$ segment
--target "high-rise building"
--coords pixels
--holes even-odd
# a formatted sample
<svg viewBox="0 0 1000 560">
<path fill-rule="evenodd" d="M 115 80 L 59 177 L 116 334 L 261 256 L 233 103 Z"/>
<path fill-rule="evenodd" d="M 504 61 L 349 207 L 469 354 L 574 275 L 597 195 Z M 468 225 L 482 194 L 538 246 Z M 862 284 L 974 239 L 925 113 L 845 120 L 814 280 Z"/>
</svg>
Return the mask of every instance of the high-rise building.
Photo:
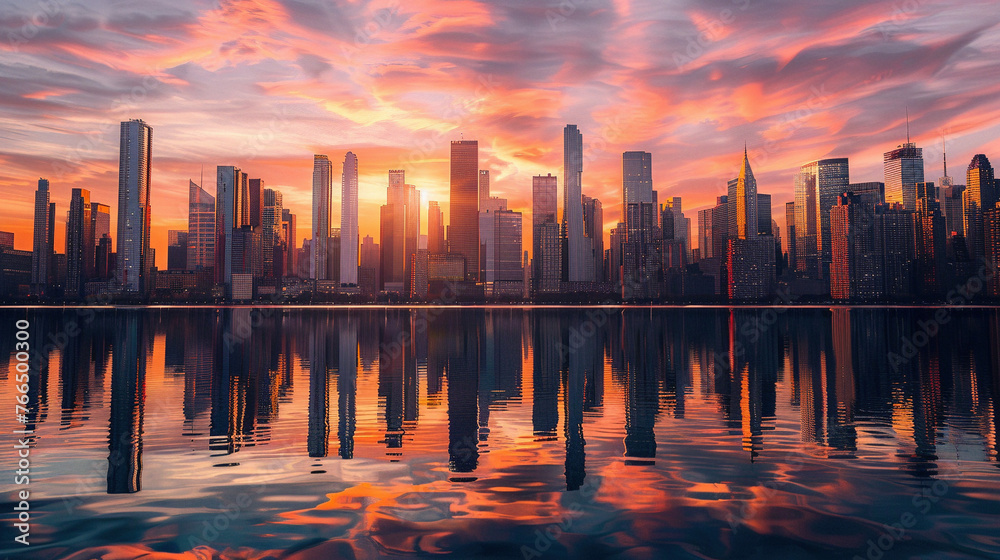
<svg viewBox="0 0 1000 560">
<path fill-rule="evenodd" d="M 286 208 L 282 208 L 282 235 L 285 248 L 285 276 L 302 277 L 306 276 L 299 268 L 298 252 L 296 226 L 297 219 L 295 214 L 291 213 L 290 209 Z"/>
<path fill-rule="evenodd" d="M 589 242 L 584 248 L 592 252 L 587 260 L 588 266 L 588 277 L 598 281 L 604 278 L 603 261 L 604 246 L 603 241 L 603 207 L 599 199 L 583 195 L 582 200 L 584 219 L 584 233 Z"/>
<path fill-rule="evenodd" d="M 876 239 L 873 209 L 869 208 L 860 195 L 848 192 L 839 197 L 838 205 L 831 209 L 831 241 L 832 261 L 830 272 L 831 298 L 839 300 L 862 301 L 877 300 L 883 296 L 882 268 L 876 254 Z"/>
<path fill-rule="evenodd" d="M 932 298 L 942 293 L 945 287 L 946 257 L 947 236 L 945 219 L 941 211 L 934 182 L 916 183 L 915 240 L 915 253 L 916 257 L 915 268 L 917 292 L 924 297 Z"/>
<path fill-rule="evenodd" d="M 965 185 L 940 186 L 940 196 L 941 208 L 946 220 L 946 232 L 949 239 L 953 235 L 965 236 L 963 198 Z"/>
<path fill-rule="evenodd" d="M 728 235 L 726 260 L 728 295 L 732 300 L 758 300 L 769 296 L 773 290 L 774 278 L 776 273 L 774 239 L 773 235 L 760 235 L 757 184 L 745 150 L 744 156 L 738 177 L 728 182 Z M 768 220 L 770 221 L 770 201 L 768 197 Z"/>
<path fill-rule="evenodd" d="M 752 239 L 758 236 L 758 199 L 756 182 L 749 163 L 747 154 L 745 149 L 744 159 L 738 177 L 728 182 L 729 222 L 728 233 L 729 239 Z"/>
<path fill-rule="evenodd" d="M 189 239 L 188 232 L 183 230 L 168 230 L 167 270 L 186 270 L 187 266 L 186 262 L 187 256 Z"/>
<path fill-rule="evenodd" d="M 263 266 L 263 276 L 269 278 L 279 278 L 283 276 L 284 266 L 282 259 L 285 252 L 282 233 L 283 197 L 281 192 L 273 189 L 264 189 L 262 196 L 261 247 Z"/>
<path fill-rule="evenodd" d="M 331 231 L 331 214 L 332 164 L 326 155 L 316 154 L 314 158 L 312 204 L 312 234 L 310 270 L 309 277 L 315 280 L 327 280 L 328 262 L 327 264 L 328 242 Z"/>
<path fill-rule="evenodd" d="M 445 253 L 447 249 L 445 242 L 443 215 L 437 201 L 429 201 L 428 206 L 428 244 L 427 246 L 429 254 L 436 254 Z"/>
<path fill-rule="evenodd" d="M 576 125 L 567 125 L 564 129 L 564 167 L 563 171 L 564 191 L 563 226 L 567 240 L 566 245 L 567 280 L 571 282 L 590 282 L 594 279 L 587 277 L 587 266 L 585 262 L 591 253 L 587 251 L 583 220 L 582 196 L 583 148 L 582 134 Z"/>
<path fill-rule="evenodd" d="M 559 286 L 562 275 L 561 268 L 562 259 L 561 250 L 560 229 L 558 219 L 558 178 L 550 174 L 543 176 L 535 176 L 532 180 L 532 274 L 533 288 L 536 293 L 554 293 L 559 291 Z"/>
<path fill-rule="evenodd" d="M 698 246 L 701 259 L 711 258 L 714 256 L 712 249 L 712 208 L 698 210 Z"/>
<path fill-rule="evenodd" d="M 258 178 L 250 178 L 248 181 L 248 206 L 249 210 L 248 221 L 248 225 L 254 230 L 259 231 L 262 226 L 263 208 L 262 199 L 265 186 L 263 180 Z"/>
<path fill-rule="evenodd" d="M 627 208 L 628 204 L 649 203 L 653 201 L 653 191 L 651 161 L 651 154 L 643 151 L 632 151 L 623 153 L 623 189 L 622 194 L 623 208 Z"/>
<path fill-rule="evenodd" d="M 64 292 L 67 297 L 78 297 L 83 295 L 84 284 L 93 274 L 94 243 L 92 225 L 90 191 L 86 189 L 74 188 L 72 192 L 66 230 L 66 245 L 67 279 Z"/>
<path fill-rule="evenodd" d="M 121 123 L 118 201 L 116 275 L 124 292 L 143 292 L 147 288 L 145 281 L 151 262 L 149 251 L 150 237 L 150 192 L 152 137 L 152 129 L 143 120 L 130 120 Z"/>
<path fill-rule="evenodd" d="M 486 210 L 489 205 L 490 193 L 490 174 L 489 170 L 480 170 L 478 178 L 478 188 L 479 198 L 478 207 L 480 211 Z"/>
<path fill-rule="evenodd" d="M 479 242 L 478 177 L 479 173 L 478 156 L 478 142 L 474 140 L 460 140 L 451 142 L 450 175 L 450 223 L 448 240 L 450 252 L 462 256 L 466 264 L 466 281 L 477 282 L 479 270 Z"/>
<path fill-rule="evenodd" d="M 802 166 L 796 178 L 795 191 L 795 218 L 797 260 L 796 269 L 800 274 L 812 278 L 827 278 L 832 255 L 830 240 L 829 211 L 836 203 L 838 197 L 849 189 L 849 163 L 847 158 L 834 158 L 815 161 Z"/>
<path fill-rule="evenodd" d="M 786 234 L 787 244 L 787 262 L 788 266 L 791 270 L 795 270 L 795 264 L 797 259 L 796 244 L 795 215 L 795 203 L 794 201 L 785 203 Z"/>
<path fill-rule="evenodd" d="M 199 270 L 213 266 L 215 257 L 216 227 L 215 219 L 216 199 L 199 185 L 189 179 L 189 198 L 187 265 L 188 270 Z"/>
<path fill-rule="evenodd" d="M 92 201 L 91 206 L 91 212 L 92 226 L 94 233 L 95 247 L 105 235 L 111 237 L 110 218 L 110 206 Z"/>
<path fill-rule="evenodd" d="M 507 210 L 494 211 L 488 210 L 480 213 L 480 248 L 482 265 L 479 280 L 484 284 L 485 294 L 489 297 L 518 297 L 522 291 L 523 271 L 521 267 L 522 229 L 522 217 L 520 213 Z"/>
<path fill-rule="evenodd" d="M 379 290 L 380 247 L 371 236 L 365 236 L 360 247 L 359 288 L 361 293 L 367 297 L 374 297 Z"/>
<path fill-rule="evenodd" d="M 394 190 L 390 184 L 388 200 L 392 202 L 380 207 L 380 243 L 381 259 L 379 276 L 380 282 L 379 290 L 394 292 L 402 294 L 405 283 L 404 273 L 405 245 L 405 206 L 393 196 Z"/>
<path fill-rule="evenodd" d="M 224 285 L 228 297 L 231 289 L 233 274 L 252 274 L 252 246 L 253 237 L 249 222 L 249 188 L 247 174 L 235 166 L 218 166 L 216 180 L 216 213 L 215 272 L 216 284 Z"/>
<path fill-rule="evenodd" d="M 996 203 L 995 186 L 995 173 L 987 157 L 982 154 L 976 154 L 967 168 L 966 186 L 963 195 L 964 221 L 965 236 L 971 259 L 976 260 L 985 258 L 985 235 L 983 221 L 983 211 L 992 210 Z"/>
<path fill-rule="evenodd" d="M 655 201 L 647 203 L 634 203 L 627 206 L 625 218 L 625 239 L 622 245 L 622 274 L 621 297 L 628 301 L 657 299 L 660 295 L 660 288 L 662 272 L 661 253 L 662 235 L 658 226 L 659 218 Z"/>
<path fill-rule="evenodd" d="M 421 192 L 412 185 L 406 184 L 405 188 L 404 211 L 404 244 L 403 248 L 404 264 L 404 293 L 410 293 L 411 289 L 413 257 L 419 249 L 420 227 Z"/>
<path fill-rule="evenodd" d="M 884 153 L 885 197 L 886 203 L 901 203 L 905 210 L 914 211 L 916 207 L 916 196 L 915 185 L 924 181 L 924 165 L 922 148 L 917 148 L 915 144 L 908 141 L 893 150 Z"/>
<path fill-rule="evenodd" d="M 49 242 L 54 225 L 50 218 L 50 202 L 49 181 L 40 177 L 35 195 L 31 276 L 32 289 L 37 293 L 42 294 L 47 292 L 49 281 L 49 272 L 54 258 L 53 253 L 53 247 Z"/>
<path fill-rule="evenodd" d="M 354 286 L 358 284 L 358 263 L 359 259 L 358 250 L 359 241 L 358 218 L 358 160 L 355 154 L 348 152 L 343 163 L 341 209 L 341 259 L 340 268 L 341 276 L 339 280 L 341 285 Z"/>
<path fill-rule="evenodd" d="M 1000 203 L 984 213 L 985 257 L 990 264 L 991 262 L 994 268 L 1000 264 Z M 1000 298 L 1000 274 L 993 273 L 987 281 L 987 294 L 993 298 Z"/>
<path fill-rule="evenodd" d="M 915 253 L 914 212 L 905 210 L 901 203 L 887 203 L 876 206 L 875 213 L 876 245 L 876 260 L 882 265 L 884 284 L 884 293 L 887 298 L 905 300 L 913 296 L 915 284 L 914 268 L 916 257 Z"/>
<path fill-rule="evenodd" d="M 758 224 L 757 229 L 758 235 L 775 235 L 772 226 L 772 199 L 770 194 L 757 193 L 757 202 Z"/>
</svg>

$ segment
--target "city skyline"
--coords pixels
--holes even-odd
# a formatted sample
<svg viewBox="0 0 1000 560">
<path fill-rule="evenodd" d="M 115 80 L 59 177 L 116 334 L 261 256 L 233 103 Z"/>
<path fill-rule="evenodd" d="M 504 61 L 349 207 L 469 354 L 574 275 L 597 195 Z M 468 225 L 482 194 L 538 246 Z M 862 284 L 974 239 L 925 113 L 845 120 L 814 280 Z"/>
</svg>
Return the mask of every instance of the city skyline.
<svg viewBox="0 0 1000 560">
<path fill-rule="evenodd" d="M 16 95 L 0 102 L 7 110 L 4 127 L 14 142 L 0 154 L 7 165 L 0 189 L 13 203 L 2 212 L 19 249 L 29 249 L 31 201 L 12 196 L 44 176 L 51 181 L 53 200 L 68 200 L 73 187 L 90 190 L 93 200 L 114 201 L 116 122 L 141 117 L 159 132 L 153 162 L 153 246 L 162 256 L 166 249 L 166 230 L 185 228 L 186 181 L 199 178 L 202 166 L 235 165 L 265 179 L 300 216 L 300 240 L 310 231 L 308 154 L 354 152 L 362 163 L 359 190 L 360 233 L 378 235 L 377 218 L 385 169 L 402 168 L 427 200 L 447 201 L 447 150 L 450 139 L 477 138 L 494 195 L 508 199 L 510 209 L 530 212 L 531 177 L 561 171 L 558 137 L 566 123 L 577 123 L 586 140 L 583 192 L 604 202 L 606 241 L 621 214 L 618 156 L 629 149 L 649 151 L 661 172 L 654 187 L 663 199 L 681 195 L 689 212 L 710 207 L 735 174 L 734 155 L 745 140 L 759 185 L 779 204 L 791 200 L 797 166 L 820 158 L 851 158 L 853 180 L 882 180 L 879 155 L 905 142 L 905 108 L 910 116 L 911 141 L 923 148 L 928 178 L 939 176 L 941 137 L 947 138 L 953 161 L 966 161 L 977 153 L 998 153 L 998 114 L 989 105 L 996 92 L 995 21 L 980 16 L 986 3 L 955 7 L 931 2 L 908 6 L 843 3 L 837 6 L 731 3 L 709 6 L 587 3 L 566 14 L 556 8 L 463 3 L 438 17 L 428 1 L 402 8 L 377 3 L 308 10 L 296 3 L 268 2 L 210 8 L 145 6 L 142 15 L 65 8 L 30 38 L 10 22 L 13 41 L 3 44 Z M 283 24 L 296 39 L 261 34 L 253 15 Z M 233 19 L 244 22 L 249 35 L 232 45 L 221 40 Z M 98 43 L 116 47 L 98 50 L 70 29 L 85 22 Z M 56 214 L 55 247 L 63 247 L 66 214 Z M 623 46 L 643 37 L 655 38 L 655 50 Z M 493 50 L 488 58 L 476 61 L 462 52 L 479 47 Z M 12 23 L 33 15 L 16 7 Z M 55 48 L 65 55 L 58 65 L 48 56 Z M 561 62 L 550 53 L 577 52 Z M 203 127 L 196 137 L 184 132 Z"/>
</svg>

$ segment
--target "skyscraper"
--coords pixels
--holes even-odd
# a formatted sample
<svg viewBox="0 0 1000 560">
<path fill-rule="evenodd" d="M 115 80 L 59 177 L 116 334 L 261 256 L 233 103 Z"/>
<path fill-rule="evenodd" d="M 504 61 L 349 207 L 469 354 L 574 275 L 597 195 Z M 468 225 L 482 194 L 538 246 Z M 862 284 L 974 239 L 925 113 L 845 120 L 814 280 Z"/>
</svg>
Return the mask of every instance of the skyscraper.
<svg viewBox="0 0 1000 560">
<path fill-rule="evenodd" d="M 49 202 L 50 197 L 48 180 L 40 178 L 35 195 L 31 275 L 31 283 L 35 292 L 43 294 L 47 292 L 49 280 L 49 271 L 53 258 L 53 247 L 49 242 L 54 225 L 50 220 Z"/>
<path fill-rule="evenodd" d="M 794 271 L 797 258 L 795 219 L 795 203 L 793 201 L 785 204 L 786 233 L 787 243 L 787 262 L 789 269 Z"/>
<path fill-rule="evenodd" d="M 405 246 L 406 230 L 405 226 L 406 208 L 406 189 L 404 172 L 400 170 L 389 170 L 387 194 L 387 204 L 380 208 L 380 243 L 381 259 L 379 275 L 380 283 L 380 290 L 402 294 L 406 283 L 404 275 L 406 269 L 405 260 Z"/>
<path fill-rule="evenodd" d="M 586 276 L 587 267 L 584 261 L 587 257 L 586 242 L 583 221 L 582 197 L 583 147 L 582 135 L 576 125 L 567 125 L 564 129 L 564 167 L 563 171 L 564 195 L 563 223 L 567 238 L 567 279 L 571 282 L 588 282 L 594 280 Z"/>
<path fill-rule="evenodd" d="M 281 278 L 284 267 L 281 261 L 284 255 L 282 229 L 283 197 L 281 192 L 273 189 L 264 189 L 262 195 L 261 250 L 263 265 L 263 276 L 269 278 Z"/>
<path fill-rule="evenodd" d="M 876 254 L 875 225 L 872 211 L 858 194 L 846 193 L 839 197 L 838 205 L 831 209 L 831 242 L 832 262 L 830 271 L 831 295 L 836 300 L 868 301 L 881 298 L 883 294 L 882 268 Z"/>
<path fill-rule="evenodd" d="M 354 286 L 358 285 L 358 246 L 360 241 L 358 227 L 358 160 L 356 155 L 351 152 L 347 152 L 343 165 L 342 180 L 341 211 L 341 243 L 340 284 Z"/>
<path fill-rule="evenodd" d="M 914 211 L 916 207 L 916 196 L 915 185 L 924 181 L 924 165 L 922 148 L 917 148 L 915 144 L 908 141 L 893 150 L 884 153 L 885 193 L 885 199 L 887 203 L 901 203 L 905 210 Z"/>
<path fill-rule="evenodd" d="M 189 179 L 189 204 L 188 227 L 187 266 L 188 270 L 200 270 L 214 265 L 216 236 L 215 231 L 215 218 L 216 202 L 215 198 L 193 181 Z"/>
<path fill-rule="evenodd" d="M 946 221 L 940 209 L 940 204 L 936 195 L 936 189 L 933 182 L 916 183 L 915 238 L 916 272 L 916 287 L 919 294 L 929 298 L 939 295 L 945 287 L 946 247 Z"/>
<path fill-rule="evenodd" d="M 815 161 L 802 166 L 796 178 L 795 191 L 795 218 L 797 260 L 796 271 L 810 278 L 827 278 L 832 255 L 830 241 L 829 211 L 836 203 L 838 197 L 849 189 L 849 163 L 847 158 L 835 158 Z"/>
<path fill-rule="evenodd" d="M 588 277 L 595 281 L 599 281 L 604 278 L 603 261 L 604 246 L 603 241 L 603 206 L 599 199 L 583 195 L 582 200 L 584 219 L 584 232 L 589 242 L 585 245 L 585 249 L 592 252 L 584 262 L 588 263 Z"/>
<path fill-rule="evenodd" d="M 968 166 L 966 186 L 963 196 L 964 218 L 964 225 L 969 253 L 973 260 L 985 258 L 985 236 L 983 220 L 983 212 L 994 208 L 996 203 L 995 188 L 995 173 L 987 157 L 983 154 L 976 154 Z"/>
<path fill-rule="evenodd" d="M 91 212 L 90 191 L 86 189 L 74 188 L 72 192 L 67 223 L 66 237 L 67 281 L 64 294 L 68 297 L 78 297 L 82 295 L 85 281 L 93 274 L 94 242 L 93 236 Z"/>
<path fill-rule="evenodd" d="M 186 261 L 188 249 L 188 232 L 184 230 L 168 230 L 167 265 L 167 269 L 172 271 L 179 270 L 187 270 L 187 265 Z"/>
<path fill-rule="evenodd" d="M 884 283 L 884 293 L 888 298 L 902 300 L 912 297 L 914 293 L 915 245 L 914 224 L 914 213 L 904 209 L 902 203 L 888 203 L 877 205 L 875 210 L 876 248 L 876 259 L 882 267 Z"/>
<path fill-rule="evenodd" d="M 412 185 L 407 184 L 404 191 L 405 195 L 404 202 L 405 206 L 404 215 L 404 245 L 403 249 L 404 263 L 404 293 L 410 293 L 411 289 L 413 256 L 417 254 L 420 234 L 420 201 L 421 193 Z"/>
<path fill-rule="evenodd" d="M 300 277 L 304 276 L 299 269 L 297 231 L 296 233 L 297 217 L 287 208 L 282 208 L 282 234 L 286 252 L 285 257 L 285 276 L 291 276 Z"/>
<path fill-rule="evenodd" d="M 490 174 L 489 170 L 480 170 L 478 178 L 479 182 L 478 185 L 479 201 L 478 206 L 480 211 L 486 210 L 489 204 L 490 194 Z"/>
<path fill-rule="evenodd" d="M 473 140 L 460 140 L 451 142 L 450 189 L 450 214 L 449 243 L 450 251 L 463 257 L 466 263 L 465 281 L 478 282 L 479 270 L 479 242 L 478 177 L 478 142 Z"/>
<path fill-rule="evenodd" d="M 429 201 L 428 206 L 428 254 L 438 254 L 446 252 L 443 217 L 440 207 L 437 201 Z"/>
<path fill-rule="evenodd" d="M 150 197 L 152 130 L 143 120 L 130 120 L 121 123 L 118 200 L 116 273 L 123 291 L 136 293 L 146 290 L 144 280 L 147 274 L 150 236 Z"/>
<path fill-rule="evenodd" d="M 216 283 L 224 286 L 229 297 L 234 274 L 252 274 L 251 267 L 247 266 L 247 259 L 252 251 L 252 233 L 249 223 L 249 188 L 247 174 L 235 166 L 217 166 L 217 175 L 216 212 L 215 273 Z"/>
<path fill-rule="evenodd" d="M 758 234 L 758 208 L 757 185 L 749 163 L 747 154 L 745 149 L 744 157 L 738 177 L 728 182 L 728 200 L 730 207 L 728 235 L 730 239 L 755 239 Z"/>
<path fill-rule="evenodd" d="M 623 153 L 623 190 L 622 194 L 623 208 L 627 208 L 629 204 L 647 203 L 652 202 L 652 193 L 653 189 L 651 163 L 651 153 L 639 151 L 631 151 Z"/>
<path fill-rule="evenodd" d="M 327 280 L 328 265 L 327 260 L 329 239 L 331 232 L 331 214 L 332 164 L 326 155 L 316 154 L 314 158 L 312 204 L 312 234 L 310 271 L 309 278 L 316 280 Z"/>
<path fill-rule="evenodd" d="M 534 176 L 532 182 L 532 253 L 533 265 L 532 276 L 535 293 L 553 293 L 558 291 L 561 277 L 561 245 L 558 218 L 558 178 L 549 174 L 545 176 Z"/>
</svg>

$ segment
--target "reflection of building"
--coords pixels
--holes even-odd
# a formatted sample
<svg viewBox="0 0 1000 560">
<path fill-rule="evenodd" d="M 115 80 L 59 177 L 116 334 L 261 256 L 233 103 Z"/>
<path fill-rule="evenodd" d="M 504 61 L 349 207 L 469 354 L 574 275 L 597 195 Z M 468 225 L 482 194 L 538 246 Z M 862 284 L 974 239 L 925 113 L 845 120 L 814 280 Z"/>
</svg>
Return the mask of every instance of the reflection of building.
<svg viewBox="0 0 1000 560">
<path fill-rule="evenodd" d="M 148 358 L 148 337 L 143 328 L 144 313 L 127 310 L 123 315 L 116 315 L 114 354 L 112 362 L 112 372 L 110 410 L 109 451 L 107 478 L 107 493 L 112 494 L 138 492 L 141 488 L 143 416 L 144 412 L 146 362 Z"/>
</svg>

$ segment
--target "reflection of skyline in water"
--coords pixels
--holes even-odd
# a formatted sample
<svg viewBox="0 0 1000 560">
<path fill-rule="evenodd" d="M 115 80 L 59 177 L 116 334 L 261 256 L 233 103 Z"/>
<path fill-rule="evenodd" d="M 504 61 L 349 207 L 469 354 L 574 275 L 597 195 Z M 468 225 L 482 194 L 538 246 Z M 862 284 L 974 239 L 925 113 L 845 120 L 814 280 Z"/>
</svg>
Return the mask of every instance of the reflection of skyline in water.
<svg viewBox="0 0 1000 560">
<path fill-rule="evenodd" d="M 242 468 L 257 448 L 277 447 L 292 457 L 307 458 L 311 474 L 345 477 L 350 464 L 396 463 L 423 465 L 412 477 L 432 481 L 436 470 L 451 484 L 488 484 L 498 468 L 510 469 L 527 487 L 558 481 L 557 491 L 575 491 L 614 476 L 664 477 L 690 458 L 682 455 L 703 439 L 705 452 L 725 447 L 739 454 L 744 465 L 764 465 L 754 480 L 782 480 L 794 468 L 781 463 L 793 440 L 825 460 L 888 464 L 913 483 L 935 479 L 954 459 L 997 467 L 1000 382 L 1000 311 L 960 310 L 909 359 L 896 364 L 889 358 L 933 316 L 934 310 L 888 309 L 516 309 L 344 309 L 324 310 L 235 308 L 100 311 L 79 336 L 68 337 L 62 350 L 50 349 L 32 381 L 30 426 L 37 428 L 41 448 L 65 438 L 82 451 L 93 454 L 101 444 L 81 436 L 104 429 L 107 473 L 102 492 L 147 494 L 150 468 L 166 454 L 206 456 L 217 469 Z M 72 312 L 44 311 L 33 314 L 32 335 L 37 341 L 59 332 Z M 729 498 L 746 475 L 730 480 L 720 474 L 703 492 Z"/>
</svg>

